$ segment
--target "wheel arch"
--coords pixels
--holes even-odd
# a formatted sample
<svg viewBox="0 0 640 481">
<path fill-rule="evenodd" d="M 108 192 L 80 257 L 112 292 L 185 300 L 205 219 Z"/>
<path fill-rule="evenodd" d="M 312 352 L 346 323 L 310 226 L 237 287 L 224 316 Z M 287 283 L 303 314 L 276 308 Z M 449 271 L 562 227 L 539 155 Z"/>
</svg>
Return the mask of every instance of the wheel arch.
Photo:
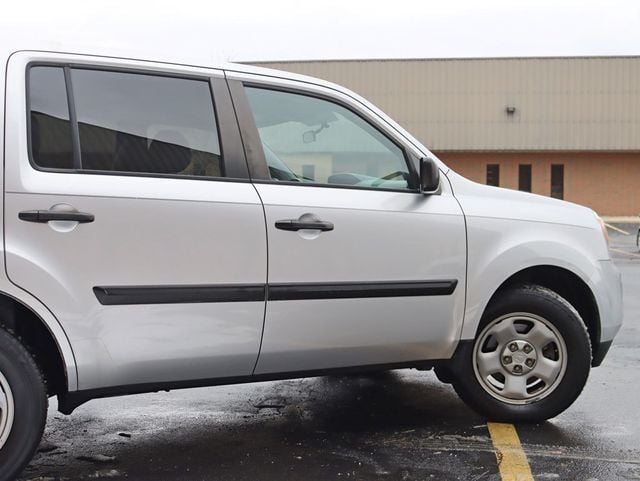
<svg viewBox="0 0 640 481">
<path fill-rule="evenodd" d="M 586 326 L 589 336 L 593 353 L 597 352 L 600 344 L 601 326 L 599 308 L 593 292 L 587 283 L 577 274 L 566 268 L 553 265 L 537 265 L 525 268 L 513 274 L 502 282 L 488 300 L 482 312 L 504 292 L 509 289 L 520 285 L 533 284 L 545 287 L 555 292 L 566 300 L 577 310 Z M 479 321 L 476 331 L 481 327 Z"/>
<path fill-rule="evenodd" d="M 32 307 L 23 300 L 4 291 L 0 291 L 0 326 L 8 331 L 20 341 L 31 354 L 42 373 L 46 383 L 48 396 L 59 395 L 77 388 L 76 366 L 71 347 L 65 333 L 55 318 L 46 319 L 52 315 L 45 309 L 39 309 Z"/>
</svg>

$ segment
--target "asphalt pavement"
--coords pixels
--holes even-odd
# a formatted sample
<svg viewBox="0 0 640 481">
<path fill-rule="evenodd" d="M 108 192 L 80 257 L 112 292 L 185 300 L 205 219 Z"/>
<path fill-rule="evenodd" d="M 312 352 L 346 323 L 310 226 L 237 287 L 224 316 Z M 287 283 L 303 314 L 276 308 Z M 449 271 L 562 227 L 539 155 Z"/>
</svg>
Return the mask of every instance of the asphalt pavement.
<svg viewBox="0 0 640 481">
<path fill-rule="evenodd" d="M 486 421 L 464 405 L 450 386 L 440 383 L 431 372 L 401 370 L 358 377 L 327 377 L 177 391 L 91 401 L 67 417 L 57 412 L 52 400 L 44 439 L 34 460 L 24 472 L 22 480 L 78 480 L 101 479 L 146 481 L 245 480 L 469 480 L 501 480 L 497 459 Z M 515 426 L 535 480 L 615 481 L 640 479 L 640 295 L 640 253 L 635 245 L 636 226 L 620 226 L 634 235 L 611 234 L 611 249 L 623 277 L 625 293 L 625 323 L 602 366 L 592 371 L 588 384 L 577 402 L 561 415 L 543 424 Z"/>
</svg>

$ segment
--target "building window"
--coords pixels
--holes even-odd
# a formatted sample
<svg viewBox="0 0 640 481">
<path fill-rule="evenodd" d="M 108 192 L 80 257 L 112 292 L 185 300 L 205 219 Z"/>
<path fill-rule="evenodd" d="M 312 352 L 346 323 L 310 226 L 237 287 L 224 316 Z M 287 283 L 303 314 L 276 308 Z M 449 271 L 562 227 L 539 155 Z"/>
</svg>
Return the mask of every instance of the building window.
<svg viewBox="0 0 640 481">
<path fill-rule="evenodd" d="M 519 164 L 519 173 L 518 188 L 520 191 L 531 192 L 532 190 L 532 164 Z"/>
<path fill-rule="evenodd" d="M 564 199 L 564 164 L 551 164 L 551 197 L 559 199 Z"/>
<path fill-rule="evenodd" d="M 493 186 L 500 186 L 500 168 L 499 164 L 487 164 L 486 179 L 486 184 Z"/>
</svg>

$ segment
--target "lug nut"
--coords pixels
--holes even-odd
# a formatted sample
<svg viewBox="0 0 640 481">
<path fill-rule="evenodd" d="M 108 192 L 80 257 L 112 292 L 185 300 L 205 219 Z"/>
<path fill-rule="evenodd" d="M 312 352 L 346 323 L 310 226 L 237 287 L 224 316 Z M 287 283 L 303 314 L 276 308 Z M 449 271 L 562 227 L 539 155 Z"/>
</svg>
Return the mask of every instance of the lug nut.
<svg viewBox="0 0 640 481">
<path fill-rule="evenodd" d="M 507 355 L 503 357 L 503 362 L 506 364 L 510 364 L 512 361 L 512 357 Z"/>
<path fill-rule="evenodd" d="M 513 369 L 513 372 L 516 373 L 521 373 L 522 371 L 522 366 L 518 365 L 515 365 Z"/>
<path fill-rule="evenodd" d="M 518 350 L 518 345 L 514 342 L 509 345 L 509 347 L 510 351 L 514 352 Z"/>
<path fill-rule="evenodd" d="M 523 349 L 524 352 L 528 354 L 529 353 L 532 351 L 532 347 L 529 345 L 525 345 Z"/>
<path fill-rule="evenodd" d="M 532 368 L 534 364 L 534 360 L 532 359 L 526 359 L 525 362 L 526 366 Z"/>
</svg>

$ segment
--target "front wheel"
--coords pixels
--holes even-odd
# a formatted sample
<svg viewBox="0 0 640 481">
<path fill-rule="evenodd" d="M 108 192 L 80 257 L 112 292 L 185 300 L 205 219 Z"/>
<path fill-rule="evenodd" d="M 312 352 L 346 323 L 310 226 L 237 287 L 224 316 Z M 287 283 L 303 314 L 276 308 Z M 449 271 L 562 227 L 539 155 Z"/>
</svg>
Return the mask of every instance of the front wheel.
<svg viewBox="0 0 640 481">
<path fill-rule="evenodd" d="M 453 386 L 462 399 L 475 410 L 493 420 L 511 422 L 535 422 L 545 420 L 555 416 L 570 406 L 583 389 L 589 373 L 591 361 L 591 349 L 587 330 L 577 311 L 564 299 L 549 289 L 539 286 L 525 286 L 506 291 L 488 307 L 481 322 L 481 326 L 474 342 L 463 346 L 457 356 Z"/>
<path fill-rule="evenodd" d="M 9 481 L 14 479 L 29 461 L 40 441 L 45 423 L 48 403 L 43 380 L 40 372 L 32 357 L 16 338 L 0 327 L 0 481 Z"/>
</svg>

